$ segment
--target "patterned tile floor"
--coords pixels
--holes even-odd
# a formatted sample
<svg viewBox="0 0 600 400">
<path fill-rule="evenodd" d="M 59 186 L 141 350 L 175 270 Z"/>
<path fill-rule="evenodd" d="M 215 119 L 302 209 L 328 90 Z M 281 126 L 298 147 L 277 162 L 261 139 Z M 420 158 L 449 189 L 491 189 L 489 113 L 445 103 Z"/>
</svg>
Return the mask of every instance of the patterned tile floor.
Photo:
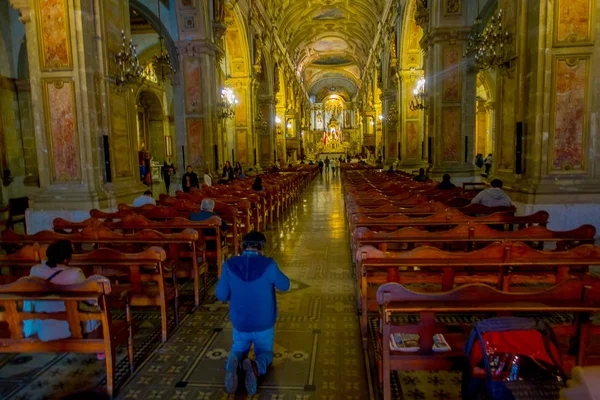
<svg viewBox="0 0 600 400">
<path fill-rule="evenodd" d="M 267 254 L 274 258 L 292 281 L 292 291 L 278 295 L 279 318 L 276 328 L 274 366 L 259 386 L 259 392 L 253 399 L 309 400 L 314 399 L 367 399 L 372 397 L 368 383 L 356 313 L 356 301 L 340 177 L 326 175 L 317 178 L 296 205 L 293 212 L 266 232 L 268 238 Z M 146 361 L 120 392 L 120 399 L 217 399 L 234 398 L 223 391 L 224 366 L 231 344 L 231 325 L 228 319 L 228 306 L 211 297 L 181 325 L 174 335 Z M 240 393 L 236 398 L 245 398 L 246 394 Z"/>
</svg>

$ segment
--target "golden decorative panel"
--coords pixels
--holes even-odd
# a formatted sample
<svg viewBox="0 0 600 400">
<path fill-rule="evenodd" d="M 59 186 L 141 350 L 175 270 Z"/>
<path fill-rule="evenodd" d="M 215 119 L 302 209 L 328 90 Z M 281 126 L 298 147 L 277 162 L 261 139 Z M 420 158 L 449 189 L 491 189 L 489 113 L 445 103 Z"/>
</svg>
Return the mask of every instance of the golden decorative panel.
<svg viewBox="0 0 600 400">
<path fill-rule="evenodd" d="M 247 115 L 246 94 L 246 89 L 240 89 L 235 89 L 235 94 L 238 101 L 235 110 L 235 122 L 236 126 L 246 126 L 248 117 Z"/>
<path fill-rule="evenodd" d="M 419 140 L 419 121 L 409 121 L 406 123 L 407 145 L 407 159 L 414 159 L 418 158 Z"/>
<path fill-rule="evenodd" d="M 38 0 L 38 7 L 39 16 L 38 21 L 39 37 L 41 49 L 41 58 L 40 63 L 42 69 L 68 69 L 72 66 L 69 34 L 69 20 L 68 9 L 66 5 L 66 0 Z"/>
<path fill-rule="evenodd" d="M 555 17 L 555 44 L 560 45 L 566 45 L 587 43 L 591 43 L 591 22 L 592 18 L 591 0 L 556 0 Z"/>
<path fill-rule="evenodd" d="M 454 46 L 443 47 L 443 67 L 442 96 L 442 100 L 445 102 L 460 102 L 461 96 L 460 71 L 459 71 L 461 59 L 460 50 L 459 46 L 452 45 Z"/>
<path fill-rule="evenodd" d="M 555 62 L 555 71 L 553 97 L 553 113 L 554 117 L 552 133 L 552 170 L 561 170 L 565 171 L 580 170 L 584 169 L 584 145 L 586 137 L 586 122 L 585 118 L 587 106 L 588 74 L 589 56 L 576 56 L 571 58 L 557 58 Z"/>
<path fill-rule="evenodd" d="M 444 132 L 443 139 L 443 161 L 460 161 L 461 126 L 462 125 L 461 106 L 449 106 L 442 109 L 442 132 Z"/>
<path fill-rule="evenodd" d="M 46 115 L 46 124 L 48 141 L 50 148 L 49 162 L 52 167 L 53 181 L 71 181 L 80 179 L 80 166 L 78 148 L 76 109 L 73 82 L 65 80 L 45 80 L 43 84 L 44 94 L 44 103 Z"/>
<path fill-rule="evenodd" d="M 202 112 L 202 78 L 200 64 L 200 59 L 196 58 L 185 58 L 183 65 L 183 70 L 185 83 L 186 103 L 186 112 L 192 114 L 198 114 Z"/>
<path fill-rule="evenodd" d="M 189 164 L 195 167 L 199 167 L 203 166 L 204 155 L 203 118 L 189 118 L 187 122 L 188 150 Z"/>
<path fill-rule="evenodd" d="M 248 163 L 247 140 L 248 133 L 247 129 L 237 129 L 236 132 L 237 140 L 237 144 L 236 161 L 242 163 Z"/>
<path fill-rule="evenodd" d="M 128 114 L 128 103 L 126 93 L 120 93 L 114 85 L 110 85 L 109 98 L 110 111 L 111 143 L 114 165 L 115 176 L 118 178 L 123 178 L 132 176 L 131 160 L 130 156 L 131 152 L 130 145 Z"/>
</svg>

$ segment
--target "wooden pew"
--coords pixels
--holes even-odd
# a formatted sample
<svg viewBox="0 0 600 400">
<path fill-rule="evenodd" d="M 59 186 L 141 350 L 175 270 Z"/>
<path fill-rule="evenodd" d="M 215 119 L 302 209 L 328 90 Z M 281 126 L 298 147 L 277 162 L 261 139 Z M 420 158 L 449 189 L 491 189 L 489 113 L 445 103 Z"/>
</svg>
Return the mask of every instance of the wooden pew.
<svg viewBox="0 0 600 400">
<path fill-rule="evenodd" d="M 0 283 L 5 284 L 15 281 L 17 277 L 29 275 L 29 268 L 34 265 L 39 264 L 41 261 L 39 252 L 41 247 L 36 243 L 34 244 L 25 246 L 15 253 L 10 254 L 0 255 L 0 267 L 3 271 L 0 275 Z M 17 271 L 21 271 L 21 275 L 13 275 Z"/>
<path fill-rule="evenodd" d="M 177 276 L 182 277 L 193 278 L 195 303 L 197 307 L 200 303 L 200 276 L 204 276 L 204 294 L 207 290 L 207 274 L 208 266 L 204 253 L 204 239 L 201 232 L 191 229 L 186 229 L 177 233 L 164 233 L 149 229 L 130 234 L 118 233 L 104 226 L 98 227 L 88 227 L 75 233 L 63 234 L 52 231 L 42 231 L 32 235 L 20 235 L 10 231 L 3 231 L 0 235 L 0 240 L 4 247 L 21 247 L 27 244 L 50 244 L 58 240 L 68 240 L 75 245 L 88 244 L 95 248 L 110 247 L 120 251 L 131 252 L 138 252 L 153 246 L 163 247 L 167 252 L 167 260 L 176 264 Z M 189 270 L 183 262 L 183 258 L 190 259 Z M 197 262 L 200 257 L 201 263 Z"/>
<path fill-rule="evenodd" d="M 425 246 L 402 252 L 382 252 L 370 246 L 361 247 L 357 251 L 357 282 L 359 306 L 361 317 L 361 330 L 365 339 L 367 331 L 367 313 L 377 308 L 374 302 L 375 288 L 370 288 L 368 284 L 382 284 L 392 282 L 404 284 L 434 284 L 441 285 L 441 291 L 451 290 L 455 285 L 471 283 L 482 283 L 495 286 L 500 289 L 508 292 L 513 284 L 557 284 L 570 278 L 581 278 L 588 270 L 589 265 L 600 265 L 600 247 L 592 245 L 582 245 L 566 251 L 550 251 L 534 250 L 522 242 L 495 242 L 482 249 L 466 253 L 458 252 L 447 252 L 433 247 Z"/>
<path fill-rule="evenodd" d="M 111 270 L 120 269 L 126 269 L 129 284 L 118 284 L 113 286 L 119 289 L 125 288 L 129 290 L 131 295 L 131 305 L 135 307 L 159 306 L 161 313 L 161 329 L 163 342 L 167 341 L 168 323 L 168 303 L 173 302 L 175 321 L 179 325 L 178 302 L 178 290 L 174 267 L 171 276 L 174 284 L 167 283 L 163 264 L 166 258 L 166 252 L 160 247 L 151 247 L 139 253 L 122 253 L 116 250 L 108 248 L 97 249 L 87 253 L 74 254 L 68 265 L 81 268 L 84 272 L 92 270 L 96 273 L 106 273 Z M 46 247 L 40 247 L 40 257 L 44 260 Z"/>
<path fill-rule="evenodd" d="M 525 216 L 516 216 L 505 213 L 499 213 L 478 217 L 469 216 L 455 209 L 449 208 L 442 212 L 423 217 L 412 217 L 401 214 L 393 214 L 386 217 L 377 218 L 358 214 L 353 216 L 351 223 L 351 232 L 360 227 L 366 227 L 375 230 L 395 230 L 404 227 L 423 227 L 441 229 L 463 224 L 508 225 L 511 230 L 522 229 L 528 226 L 538 225 L 541 226 L 547 226 L 549 215 L 546 211 L 539 211 L 533 214 Z"/>
<path fill-rule="evenodd" d="M 127 345 L 130 371 L 132 374 L 134 366 L 132 320 L 128 302 L 129 298 L 127 292 L 121 292 L 121 298 L 125 304 L 126 314 L 126 321 L 112 320 L 108 296 L 112 294 L 110 282 L 105 277 L 95 276 L 78 285 L 55 285 L 35 277 L 24 277 L 13 283 L 0 286 L 0 304 L 3 309 L 0 313 L 0 352 L 23 353 L 39 353 L 43 352 L 58 353 L 68 352 L 83 353 L 105 353 L 107 384 L 107 394 L 112 398 L 115 392 L 116 347 L 121 344 Z M 67 321 L 71 332 L 71 338 L 43 342 L 36 337 L 23 337 L 22 322 L 31 319 L 50 319 Z M 66 312 L 50 313 L 22 312 L 22 301 L 42 301 L 44 300 L 61 301 L 65 303 Z M 89 320 L 100 321 L 101 326 L 86 335 L 82 330 L 81 324 Z M 98 312 L 88 312 L 79 310 L 79 302 L 97 302 Z"/>
<path fill-rule="evenodd" d="M 432 293 L 414 292 L 396 283 L 385 284 L 377 290 L 377 301 L 380 306 L 383 331 L 378 333 L 377 348 L 380 379 L 383 383 L 384 399 L 391 400 L 390 375 L 391 370 L 444 370 L 466 363 L 464 349 L 471 327 L 470 323 L 460 323 L 450 332 L 447 325 L 437 321 L 436 317 L 443 313 L 486 314 L 494 314 L 504 316 L 520 313 L 547 314 L 557 312 L 574 313 L 574 322 L 558 324 L 552 326 L 561 344 L 563 367 L 568 372 L 573 365 L 599 364 L 600 360 L 595 353 L 593 358 L 588 352 L 593 331 L 598 331 L 599 327 L 593 327 L 589 315 L 600 311 L 600 285 L 598 279 L 588 278 L 581 280 L 568 280 L 550 289 L 532 293 L 506 293 L 482 284 L 471 284 L 443 293 Z M 419 342 L 420 350 L 416 353 L 407 353 L 391 350 L 388 341 L 392 333 L 411 333 L 420 335 Z M 443 353 L 434 353 L 432 349 L 433 343 L 433 334 L 442 333 L 451 347 L 451 351 Z M 419 322 L 415 324 L 396 325 L 392 317 L 398 313 L 418 314 Z M 574 343 L 576 348 L 570 349 L 569 343 Z M 575 350 L 575 356 L 568 350 Z"/>
<path fill-rule="evenodd" d="M 593 244 L 596 231 L 595 227 L 591 225 L 585 225 L 569 231 L 553 231 L 541 226 L 532 226 L 516 231 L 499 231 L 482 224 L 477 225 L 463 224 L 454 227 L 446 231 L 438 231 L 430 232 L 412 227 L 406 227 L 392 232 L 382 231 L 373 231 L 363 227 L 357 228 L 353 233 L 353 250 L 366 245 L 376 246 L 379 250 L 386 251 L 409 250 L 420 245 L 435 246 L 445 250 L 470 250 L 492 242 L 507 240 L 524 242 L 539 250 L 543 250 L 546 243 L 556 243 L 556 250 L 566 250 L 581 244 Z"/>
</svg>

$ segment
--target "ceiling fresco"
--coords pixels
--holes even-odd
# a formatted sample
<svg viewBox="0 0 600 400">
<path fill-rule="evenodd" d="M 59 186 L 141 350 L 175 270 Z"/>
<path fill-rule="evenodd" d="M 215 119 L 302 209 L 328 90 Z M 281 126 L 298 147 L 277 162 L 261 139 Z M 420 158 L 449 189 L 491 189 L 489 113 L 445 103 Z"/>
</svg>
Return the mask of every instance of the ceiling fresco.
<svg viewBox="0 0 600 400">
<path fill-rule="evenodd" d="M 375 39 L 384 8 L 390 0 L 262 0 L 267 9 L 272 9 L 279 36 L 286 47 L 297 70 L 301 75 L 309 94 L 320 97 L 334 86 L 347 100 L 357 94 L 361 72 L 367 63 L 370 49 Z M 337 81 L 336 85 L 326 84 L 333 79 Z"/>
</svg>

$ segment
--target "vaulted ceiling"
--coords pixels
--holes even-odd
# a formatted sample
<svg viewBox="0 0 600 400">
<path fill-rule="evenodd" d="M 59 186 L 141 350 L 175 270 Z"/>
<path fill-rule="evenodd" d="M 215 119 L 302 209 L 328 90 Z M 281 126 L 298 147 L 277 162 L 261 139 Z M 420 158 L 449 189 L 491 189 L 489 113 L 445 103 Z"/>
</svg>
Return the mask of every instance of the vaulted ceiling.
<svg viewBox="0 0 600 400">
<path fill-rule="evenodd" d="M 326 96 L 333 93 L 340 95 L 348 100 L 355 95 L 360 85 L 361 74 L 367 63 L 369 52 L 376 37 L 378 27 L 385 5 L 390 0 L 262 0 L 275 6 L 275 19 L 278 33 L 299 72 L 310 95 L 316 96 L 316 100 L 320 101 Z"/>
</svg>

